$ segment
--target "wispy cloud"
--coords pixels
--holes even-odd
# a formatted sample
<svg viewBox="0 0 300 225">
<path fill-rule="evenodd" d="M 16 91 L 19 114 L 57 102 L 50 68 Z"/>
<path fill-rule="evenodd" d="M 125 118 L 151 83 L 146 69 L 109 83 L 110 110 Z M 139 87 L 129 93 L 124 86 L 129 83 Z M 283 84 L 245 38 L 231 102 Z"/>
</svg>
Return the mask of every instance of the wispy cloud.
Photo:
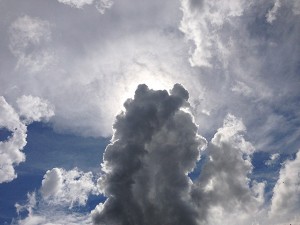
<svg viewBox="0 0 300 225">
<path fill-rule="evenodd" d="M 106 10 L 112 7 L 113 5 L 113 1 L 111 0 L 58 0 L 58 2 L 68 5 L 72 7 L 80 9 L 87 5 L 91 5 L 94 4 L 97 10 L 102 14 L 104 14 Z"/>
<path fill-rule="evenodd" d="M 12 53 L 18 60 L 16 69 L 24 69 L 24 68 L 33 73 L 36 73 L 41 71 L 54 62 L 55 58 L 54 54 L 45 46 L 51 39 L 51 24 L 45 21 L 25 15 L 25 16 L 20 17 L 12 23 L 9 30 L 10 36 L 10 44 L 9 46 Z"/>
</svg>

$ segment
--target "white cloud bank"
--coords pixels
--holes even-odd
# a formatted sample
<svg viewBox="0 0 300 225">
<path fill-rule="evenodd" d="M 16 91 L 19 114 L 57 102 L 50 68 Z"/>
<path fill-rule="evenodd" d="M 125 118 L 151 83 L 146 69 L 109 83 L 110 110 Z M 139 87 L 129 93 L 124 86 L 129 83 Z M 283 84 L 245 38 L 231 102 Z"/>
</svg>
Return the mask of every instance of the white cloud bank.
<svg viewBox="0 0 300 225">
<path fill-rule="evenodd" d="M 0 96 L 0 128 L 5 128 L 11 132 L 12 132 L 12 136 L 5 140 L 0 142 L 0 183 L 9 182 L 16 178 L 17 176 L 15 173 L 14 167 L 20 163 L 25 161 L 25 155 L 22 151 L 27 143 L 26 139 L 27 135 L 27 125 L 34 121 L 41 121 L 41 117 L 48 119 L 55 114 L 49 103 L 46 101 L 37 97 L 27 96 L 23 96 L 19 99 L 18 103 L 20 108 L 20 114 L 9 104 L 8 104 L 3 96 Z M 29 112 L 29 108 L 34 111 Z M 24 121 L 22 118 L 23 116 L 25 119 Z"/>
</svg>

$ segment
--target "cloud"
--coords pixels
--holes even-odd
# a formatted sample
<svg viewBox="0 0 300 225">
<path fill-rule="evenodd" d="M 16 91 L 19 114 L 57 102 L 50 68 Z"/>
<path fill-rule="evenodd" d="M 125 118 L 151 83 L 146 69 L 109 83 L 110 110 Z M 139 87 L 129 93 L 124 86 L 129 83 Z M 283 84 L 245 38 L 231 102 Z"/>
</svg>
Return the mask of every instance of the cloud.
<svg viewBox="0 0 300 225">
<path fill-rule="evenodd" d="M 97 0 L 95 4 L 97 10 L 102 14 L 104 14 L 106 10 L 112 7 L 113 5 L 113 1 L 111 0 Z"/>
<path fill-rule="evenodd" d="M 27 69 L 29 72 L 36 73 L 41 71 L 54 62 L 54 53 L 45 46 L 50 42 L 51 38 L 51 32 L 50 28 L 51 26 L 49 22 L 25 15 L 15 20 L 11 25 L 9 29 L 10 39 L 9 47 L 11 52 L 17 59 L 17 65 L 16 69 Z"/>
<path fill-rule="evenodd" d="M 97 194 L 97 189 L 95 184 L 93 175 L 91 172 L 85 173 L 80 171 L 76 168 L 72 170 L 68 171 L 61 168 L 54 168 L 47 171 L 42 182 L 42 185 L 40 190 L 43 198 L 45 200 L 50 204 L 55 205 L 67 205 L 71 208 L 75 205 L 85 205 L 87 201 L 90 194 Z"/>
<path fill-rule="evenodd" d="M 300 207 L 300 151 L 297 152 L 295 160 L 287 160 L 283 165 L 280 171 L 279 179 L 278 179 L 273 191 L 273 195 L 271 205 L 271 209 L 269 214 L 270 218 L 274 218 L 278 222 L 287 222 L 285 221 L 298 222 L 299 224 L 300 218 L 298 214 Z"/>
<path fill-rule="evenodd" d="M 200 176 L 193 185 L 192 198 L 198 208 L 200 224 L 247 224 L 259 214 L 259 208 L 264 202 L 264 183 L 259 183 L 255 181 L 250 182 L 249 175 L 252 171 L 251 154 L 253 151 L 253 146 L 243 138 L 243 134 L 246 130 L 241 120 L 230 114 L 224 120 L 223 127 L 218 129 L 217 133 L 213 137 L 206 150 L 206 154 L 207 160 L 202 168 Z M 239 215 L 237 219 L 235 215 Z"/>
<path fill-rule="evenodd" d="M 56 132 L 73 133 L 77 135 L 99 137 L 112 135 L 111 125 L 115 116 L 122 108 L 123 101 L 134 94 L 135 87 L 140 83 L 146 83 L 150 88 L 160 89 L 164 88 L 169 89 L 175 82 L 179 82 L 194 90 L 199 90 L 191 87 L 200 85 L 189 81 L 186 77 L 192 77 L 186 59 L 181 57 L 184 52 L 182 39 L 175 27 L 171 26 L 170 22 L 174 17 L 175 6 L 171 7 L 173 13 L 166 17 L 164 12 L 153 12 L 153 2 L 146 2 L 142 11 L 136 11 L 133 4 L 119 3 L 113 7 L 116 12 L 122 15 L 122 21 L 116 21 L 113 30 L 106 24 L 115 21 L 111 14 L 104 15 L 97 26 L 94 19 L 88 18 L 91 28 L 87 28 L 86 23 L 77 17 L 69 20 L 62 19 L 61 14 L 47 19 L 47 15 L 39 18 L 27 16 L 32 20 L 46 23 L 44 27 L 48 32 L 49 38 L 44 37 L 41 31 L 39 36 L 40 44 L 28 44 L 37 52 L 44 49 L 54 54 L 54 61 L 41 69 L 29 71 L 29 67 L 3 71 L 3 74 L 10 74 L 10 76 L 3 75 L 4 82 L 0 84 L 0 92 L 14 101 L 21 95 L 30 95 L 49 100 L 55 108 L 55 116 L 50 120 Z M 61 6 L 61 4 L 53 4 L 62 10 L 73 13 L 83 16 L 90 13 L 90 8 L 77 12 Z M 170 6 L 166 3 L 156 2 L 155 5 L 170 10 Z M 153 22 L 162 24 L 160 30 L 153 26 Z M 149 29 L 145 31 L 141 28 L 146 22 Z M 70 36 L 68 31 L 71 26 L 74 33 Z M 126 25 L 131 27 L 128 31 L 123 29 Z M 145 19 L 152 15 L 152 20 Z M 100 16 L 95 12 L 93 16 Z M 13 66 L 14 59 L 10 62 Z M 9 37 L 13 36 L 9 31 Z M 134 30 L 133 34 L 130 30 Z"/>
<path fill-rule="evenodd" d="M 14 220 L 12 224 L 105 224 L 109 225 L 124 224 L 210 224 L 241 224 L 245 225 L 260 224 L 273 224 L 280 225 L 282 221 L 296 222 L 300 219 L 295 216 L 299 206 L 298 195 L 299 177 L 298 166 L 299 152 L 295 159 L 285 162 L 276 185 L 271 203 L 265 201 L 264 193 L 267 180 L 259 182 L 250 178 L 253 168 L 251 161 L 254 148 L 252 144 L 245 139 L 246 128 L 242 120 L 231 114 L 227 115 L 223 122 L 223 126 L 219 128 L 209 143 L 198 134 L 198 128 L 190 111 L 189 94 L 180 84 L 176 84 L 170 92 L 150 89 L 145 85 L 139 85 L 133 98 L 127 100 L 124 104 L 124 110 L 116 118 L 112 140 L 105 150 L 102 167 L 102 174 L 96 187 L 95 176 L 90 172 L 85 173 L 76 168 L 69 171 L 59 168 L 48 170 L 44 176 L 41 188 L 36 192 L 29 194 L 27 204 L 15 204 L 20 217 Z M 85 207 L 90 195 L 98 195 L 100 191 L 108 198 L 104 203 L 100 203 L 91 213 L 75 210 L 76 207 Z M 192 181 L 188 176 L 195 168 L 200 159 L 201 155 L 205 155 L 200 175 Z M 26 210 L 28 214 L 24 219 L 21 215 Z M 278 155 L 274 154 L 271 159 L 276 159 Z"/>
<path fill-rule="evenodd" d="M 278 160 L 280 156 L 280 154 L 278 153 L 273 153 L 275 154 L 271 154 L 270 159 L 265 162 L 265 165 L 270 166 L 275 164 Z"/>
<path fill-rule="evenodd" d="M 233 18 L 240 16 L 242 14 L 247 1 L 240 0 L 238 1 L 230 1 L 225 3 L 219 0 L 211 1 L 196 1 L 182 0 L 181 5 L 183 13 L 183 17 L 180 26 L 180 30 L 185 33 L 188 40 L 192 40 L 195 44 L 195 48 L 190 59 L 191 66 L 205 66 L 209 67 L 212 66 L 210 61 L 214 56 L 214 52 L 215 48 L 221 56 L 222 53 L 225 56 L 230 53 L 227 50 L 225 45 L 219 40 L 218 33 L 222 27 L 225 22 L 229 21 Z M 196 4 L 195 8 L 195 2 L 201 2 L 201 4 Z"/>
<path fill-rule="evenodd" d="M 266 15 L 266 19 L 268 23 L 272 24 L 273 21 L 276 20 L 276 14 L 279 9 L 281 6 L 281 0 L 276 0 L 272 9 L 268 11 L 268 13 Z"/>
<path fill-rule="evenodd" d="M 21 215 L 20 213 L 25 211 L 29 214 L 24 218 L 20 217 L 14 220 L 12 224 L 24 225 L 35 224 L 60 225 L 69 224 L 67 225 L 84 224 L 93 224 L 89 213 L 79 211 L 74 209 L 76 207 L 83 207 L 86 205 L 88 197 L 92 194 L 98 194 L 95 181 L 94 183 L 95 176 L 90 172 L 85 173 L 76 168 L 72 170 L 67 171 L 61 168 L 54 168 L 47 171 L 43 178 L 42 185 L 39 191 L 30 193 L 27 194 L 27 202 L 23 204 L 16 203 L 16 207 L 17 213 Z"/>
<path fill-rule="evenodd" d="M 72 7 L 78 8 L 82 8 L 85 5 L 90 5 L 95 1 L 93 0 L 58 0 L 58 2 L 68 5 Z"/>
<path fill-rule="evenodd" d="M 19 110 L 19 114 L 21 118 L 24 118 L 24 122 L 27 124 L 31 123 L 34 121 L 45 121 L 47 122 L 50 118 L 54 116 L 54 106 L 50 104 L 50 102 L 46 100 L 42 99 L 38 97 L 34 97 L 30 95 L 26 96 L 27 95 L 22 95 L 21 97 L 17 99 L 17 103 Z"/>
<path fill-rule="evenodd" d="M 278 12 L 282 6 L 282 5 L 287 6 L 285 5 L 291 4 L 292 8 L 292 10 L 293 14 L 298 15 L 300 14 L 300 6 L 299 1 L 295 0 L 288 1 L 276 0 L 274 2 L 274 3 L 273 7 L 269 10 L 265 17 L 266 17 L 267 22 L 271 24 L 277 19 L 277 16 Z"/>
<path fill-rule="evenodd" d="M 294 153 L 298 148 L 298 144 L 291 144 L 290 140 L 296 140 L 294 136 L 300 135 L 286 131 L 297 129 L 295 125 L 299 119 L 287 115 L 299 115 L 299 109 L 293 102 L 298 100 L 299 90 L 294 83 L 299 83 L 298 68 L 299 62 L 295 59 L 299 58 L 298 48 L 300 27 L 298 21 L 298 16 L 295 12 L 299 1 L 280 1 L 275 0 L 257 1 L 248 1 L 242 0 L 225 2 L 217 0 L 209 1 L 181 0 L 181 9 L 183 13 L 179 28 L 183 33 L 190 46 L 189 57 L 190 64 L 203 76 L 199 75 L 199 80 L 205 88 L 199 106 L 210 112 L 210 116 L 205 117 L 200 113 L 196 113 L 195 117 L 198 124 L 206 123 L 208 127 L 217 128 L 216 120 L 219 124 L 226 114 L 231 112 L 243 118 L 245 124 L 248 128 L 248 137 L 258 150 L 280 152 L 285 148 Z M 274 138 L 279 136 L 285 139 L 277 143 Z M 284 106 L 288 101 L 289 109 Z M 256 111 L 255 115 L 251 112 Z"/>
<path fill-rule="evenodd" d="M 35 225 L 39 224 L 50 225 L 66 225 L 64 224 L 73 225 L 77 225 L 81 224 L 86 225 L 91 225 L 92 223 L 88 213 L 83 213 L 67 210 L 61 207 L 57 207 L 52 205 L 50 206 L 45 202 L 38 198 L 41 198 L 34 192 L 32 193 L 28 193 L 27 197 L 27 201 L 24 205 L 16 204 L 16 207 L 18 214 L 25 211 L 29 213 L 25 218 L 21 218 L 13 219 L 11 225 Z"/>
<path fill-rule="evenodd" d="M 94 4 L 97 10 L 102 14 L 104 14 L 107 9 L 111 8 L 114 2 L 111 0 L 58 0 L 58 2 L 68 5 L 72 7 L 80 9 L 84 7 L 86 5 L 90 5 Z"/>
<path fill-rule="evenodd" d="M 18 101 L 19 106 L 20 110 L 20 114 L 9 104 L 3 96 L 0 96 L 0 128 L 5 128 L 13 134 L 6 140 L 0 141 L 0 183 L 9 182 L 16 178 L 17 176 L 15 173 L 14 167 L 20 163 L 25 161 L 25 155 L 22 151 L 27 143 L 26 139 L 27 135 L 27 125 L 35 121 L 41 121 L 41 119 L 48 119 L 55 114 L 53 110 L 49 107 L 50 103 L 37 97 L 29 96 L 22 96 Z"/>
<path fill-rule="evenodd" d="M 8 104 L 3 96 L 0 96 L 0 128 L 5 128 L 12 132 L 12 136 L 8 138 L 8 140 L 0 142 L 0 183 L 9 182 L 16 178 L 17 176 L 15 173 L 14 167 L 20 163 L 25 161 L 25 155 L 22 151 L 27 142 L 26 141 L 27 133 L 26 135 L 27 129 L 26 125 L 21 122 L 18 115 L 11 105 Z"/>
<path fill-rule="evenodd" d="M 111 144 L 107 146 L 102 167 L 104 174 L 98 181 L 99 187 L 108 198 L 103 205 L 101 204 L 92 212 L 95 225 L 96 224 L 196 224 L 197 214 L 191 202 L 189 191 L 192 183 L 187 174 L 192 171 L 200 155 L 200 149 L 206 145 L 206 140 L 197 134 L 197 128 L 190 113 L 181 109 L 187 107 L 189 94 L 181 85 L 176 84 L 170 92 L 164 91 L 155 91 L 144 85 L 139 85 L 133 99 L 129 99 L 123 104 L 126 110 L 117 116 L 114 126 L 115 130 Z"/>
<path fill-rule="evenodd" d="M 186 112 L 188 93 L 179 85 L 175 85 L 171 92 L 149 90 L 146 85 L 140 85 L 136 91 L 134 99 L 128 99 L 124 105 L 126 110 L 117 116 L 114 126 L 115 132 L 111 144 L 106 148 L 102 169 L 104 173 L 98 182 L 99 187 L 108 198 L 105 202 L 98 205 L 92 213 L 94 224 L 238 224 L 250 224 L 255 218 L 261 214 L 260 209 L 264 203 L 264 194 L 265 182 L 250 181 L 249 175 L 252 171 L 251 157 L 254 147 L 243 138 L 246 129 L 242 121 L 229 113 L 224 120 L 223 127 L 219 128 L 204 153 L 207 159 L 204 164 L 199 178 L 193 181 L 186 175 L 194 170 L 196 163 L 200 158 L 200 149 L 206 146 L 206 140 L 197 134 L 198 130 L 190 113 Z"/>
</svg>

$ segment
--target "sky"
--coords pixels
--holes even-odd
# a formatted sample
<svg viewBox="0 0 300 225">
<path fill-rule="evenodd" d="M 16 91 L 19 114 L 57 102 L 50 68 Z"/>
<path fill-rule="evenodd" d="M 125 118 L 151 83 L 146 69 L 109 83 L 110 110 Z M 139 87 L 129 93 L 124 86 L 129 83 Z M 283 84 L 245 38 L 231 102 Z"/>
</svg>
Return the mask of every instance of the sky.
<svg viewBox="0 0 300 225">
<path fill-rule="evenodd" d="M 300 224 L 300 0 L 228 0 L 151 0 L 0 0 L 0 224 L 23 225 L 206 225 L 267 225 Z"/>
</svg>

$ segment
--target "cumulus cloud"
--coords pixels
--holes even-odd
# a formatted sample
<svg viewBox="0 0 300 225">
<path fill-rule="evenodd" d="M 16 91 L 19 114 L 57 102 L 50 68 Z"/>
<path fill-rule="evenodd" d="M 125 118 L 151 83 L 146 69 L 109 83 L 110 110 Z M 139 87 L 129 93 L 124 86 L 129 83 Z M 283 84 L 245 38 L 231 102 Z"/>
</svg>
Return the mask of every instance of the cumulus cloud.
<svg viewBox="0 0 300 225">
<path fill-rule="evenodd" d="M 253 146 L 244 139 L 243 135 L 245 128 L 241 120 L 230 114 L 224 119 L 223 127 L 218 130 L 209 144 L 206 152 L 207 160 L 198 179 L 194 183 L 192 194 L 192 198 L 197 206 L 199 210 L 201 224 L 249 224 L 259 213 L 259 208 L 264 202 L 264 183 L 259 183 L 255 181 L 250 184 L 249 174 L 252 172 L 251 155 L 253 151 Z M 237 219 L 235 215 L 239 215 Z"/>
<path fill-rule="evenodd" d="M 103 205 L 99 205 L 93 212 L 94 224 L 196 224 L 196 211 L 192 205 L 189 193 L 192 183 L 188 175 L 193 169 L 200 156 L 200 149 L 206 145 L 206 140 L 197 134 L 197 127 L 193 121 L 191 114 L 181 109 L 187 107 L 189 94 L 181 85 L 176 84 L 170 92 L 164 91 L 155 91 L 150 89 L 145 85 L 139 85 L 135 93 L 134 99 L 129 99 L 124 103 L 125 111 L 118 115 L 114 126 L 115 132 L 111 144 L 107 146 L 102 167 L 104 174 L 98 181 L 99 187 L 108 198 Z"/>
<path fill-rule="evenodd" d="M 16 209 L 18 214 L 25 211 L 29 214 L 24 218 L 15 219 L 12 224 L 26 225 L 33 224 L 51 224 L 62 225 L 66 224 L 70 225 L 81 224 L 93 224 L 89 213 L 72 210 L 77 206 L 83 207 L 86 205 L 88 197 L 92 194 L 98 194 L 96 186 L 96 181 L 94 175 L 90 172 L 86 172 L 81 171 L 77 168 L 67 171 L 61 168 L 54 168 L 47 171 L 44 176 L 40 190 L 36 192 L 28 193 L 27 198 L 27 202 L 23 204 L 16 203 Z"/>
<path fill-rule="evenodd" d="M 45 68 L 49 65 L 54 62 L 54 53 L 45 46 L 51 39 L 51 26 L 49 22 L 36 18 L 26 15 L 16 19 L 11 25 L 9 29 L 10 39 L 9 47 L 11 52 L 17 59 L 17 69 L 24 68 L 33 73 L 39 72 Z"/>
<path fill-rule="evenodd" d="M 3 96 L 0 96 L 0 128 L 5 128 L 12 132 L 12 136 L 5 140 L 0 142 L 0 183 L 9 182 L 17 177 L 15 173 L 14 167 L 20 163 L 25 161 L 25 155 L 22 151 L 27 142 L 26 141 L 27 133 L 26 135 L 27 129 L 26 125 L 21 122 L 18 115 L 11 105 L 8 104 Z"/>
<path fill-rule="evenodd" d="M 250 180 L 248 176 L 252 172 L 251 155 L 254 150 L 252 144 L 246 141 L 242 135 L 247 130 L 241 120 L 230 114 L 225 118 L 223 126 L 216 133 L 205 151 L 206 161 L 199 177 L 194 182 L 186 175 L 195 168 L 196 163 L 200 158 L 200 149 L 206 146 L 206 140 L 197 134 L 198 130 L 191 115 L 183 108 L 188 107 L 188 92 L 179 85 L 175 85 L 171 92 L 150 90 L 144 85 L 140 85 L 136 91 L 134 99 L 128 99 L 124 105 L 126 110 L 117 116 L 114 126 L 115 132 L 111 143 L 106 149 L 102 166 L 104 174 L 98 181 L 99 187 L 108 199 L 103 203 L 99 204 L 92 213 L 95 224 L 215 224 L 251 224 L 254 218 L 261 213 L 259 209 L 264 203 L 264 192 L 265 184 Z"/>
<path fill-rule="evenodd" d="M 54 106 L 50 104 L 50 102 L 46 100 L 36 97 L 29 95 L 28 96 L 24 95 L 17 99 L 17 103 L 19 110 L 19 114 L 22 119 L 23 117 L 26 124 L 31 123 L 34 121 L 45 121 L 47 122 L 53 115 L 54 117 Z"/>
<path fill-rule="evenodd" d="M 214 50 L 216 49 L 221 54 L 225 56 L 229 53 L 226 46 L 219 39 L 218 33 L 224 24 L 224 23 L 229 21 L 233 18 L 240 16 L 242 14 L 247 1 L 241 0 L 237 1 L 231 0 L 233 1 L 224 2 L 219 0 L 211 1 L 199 1 L 181 0 L 182 5 L 183 17 L 180 25 L 180 29 L 185 33 L 188 40 L 192 40 L 195 45 L 190 62 L 192 66 L 204 66 L 211 67 L 211 60 L 214 56 Z M 198 2 L 198 4 L 194 3 Z"/>
<path fill-rule="evenodd" d="M 273 191 L 273 195 L 271 205 L 271 209 L 269 214 L 270 218 L 274 218 L 278 222 L 288 222 L 286 221 L 295 222 L 299 223 L 300 219 L 298 214 L 300 206 L 300 151 L 297 152 L 295 160 L 287 160 L 283 165 L 280 171 L 279 179 L 278 179 Z"/>
<path fill-rule="evenodd" d="M 15 206 L 18 214 L 22 212 L 26 212 L 29 214 L 24 218 L 18 218 L 13 220 L 11 224 L 14 225 L 36 225 L 40 224 L 49 225 L 66 225 L 64 224 L 73 225 L 80 225 L 78 224 L 87 225 L 91 225 L 92 221 L 90 218 L 88 213 L 82 213 L 71 211 L 66 210 L 60 207 L 56 207 L 52 205 L 50 206 L 39 197 L 36 193 L 37 192 L 27 193 L 27 202 L 22 205 L 17 203 Z"/>
<path fill-rule="evenodd" d="M 248 135 L 257 149 L 267 151 L 280 151 L 287 148 L 294 152 L 298 149 L 297 145 L 289 146 L 284 145 L 294 139 L 294 135 L 299 138 L 299 134 L 291 133 L 285 135 L 280 133 L 285 129 L 294 131 L 297 118 L 286 116 L 293 114 L 297 115 L 300 109 L 292 102 L 299 97 L 299 91 L 294 82 L 299 82 L 298 67 L 299 49 L 299 34 L 300 27 L 298 22 L 299 18 L 295 10 L 299 1 L 272 0 L 260 1 L 250 1 L 240 0 L 236 1 L 204 0 L 181 0 L 181 8 L 183 15 L 179 28 L 184 34 L 190 45 L 190 64 L 202 74 L 206 74 L 200 80 L 206 88 L 203 98 L 200 105 L 210 112 L 210 117 L 204 117 L 200 114 L 195 116 L 198 123 L 206 122 L 215 127 L 215 121 L 220 121 L 226 113 L 232 112 L 243 117 L 245 123 L 248 128 Z M 275 146 L 274 132 L 285 139 Z M 287 110 L 284 106 L 288 101 L 291 107 Z M 270 123 L 275 117 L 277 122 Z M 255 115 L 248 112 L 255 111 Z M 281 113 L 285 111 L 290 113 Z"/>
<path fill-rule="evenodd" d="M 76 168 L 72 170 L 68 171 L 61 168 L 55 168 L 47 171 L 42 182 L 42 186 L 40 190 L 43 198 L 50 204 L 57 205 L 67 205 L 71 208 L 75 205 L 85 205 L 87 201 L 90 194 L 97 194 L 97 189 L 94 180 L 94 175 L 90 172 L 84 173 Z"/>
<path fill-rule="evenodd" d="M 25 161 L 25 155 L 22 151 L 27 143 L 26 139 L 27 135 L 27 125 L 35 121 L 41 121 L 42 118 L 48 119 L 54 115 L 54 111 L 50 108 L 48 108 L 48 103 L 50 106 L 50 103 L 37 97 L 27 96 L 23 96 L 19 99 L 18 103 L 20 108 L 20 113 L 17 112 L 11 105 L 7 103 L 6 99 L 2 96 L 0 96 L 0 128 L 5 128 L 13 134 L 7 139 L 0 142 L 0 183 L 9 182 L 16 178 L 17 176 L 15 173 L 14 167 L 20 163 Z"/>
<path fill-rule="evenodd" d="M 13 222 L 17 224 L 100 224 L 114 225 L 119 224 L 223 224 L 227 225 L 238 224 L 248 225 L 259 224 L 274 224 L 279 225 L 285 221 L 296 222 L 300 219 L 295 216 L 299 206 L 299 152 L 295 160 L 286 161 L 274 189 L 274 194 L 270 204 L 265 201 L 264 192 L 267 181 L 260 182 L 249 179 L 253 169 L 251 160 L 254 149 L 253 145 L 245 139 L 246 128 L 242 120 L 231 114 L 227 115 L 223 122 L 223 127 L 219 128 L 208 144 L 206 140 L 198 134 L 198 128 L 190 111 L 189 94 L 182 85 L 176 84 L 171 91 L 149 89 L 146 85 L 139 85 L 133 98 L 127 100 L 124 104 L 124 110 L 116 118 L 114 125 L 114 135 L 103 156 L 102 173 L 96 188 L 95 176 L 90 172 L 84 173 L 76 168 L 69 171 L 59 168 L 48 170 L 44 176 L 40 190 L 28 195 L 28 202 L 22 205 L 16 204 L 17 212 L 27 211 L 29 215 L 25 218 L 18 218 Z M 77 212 L 73 209 L 78 206 L 85 206 L 90 195 L 97 195 L 101 192 L 107 197 L 106 201 L 98 205 L 90 214 Z M 191 180 L 188 174 L 194 170 L 203 153 L 205 157 L 199 177 Z M 278 157 L 275 153 L 270 159 L 275 161 Z"/>
</svg>

